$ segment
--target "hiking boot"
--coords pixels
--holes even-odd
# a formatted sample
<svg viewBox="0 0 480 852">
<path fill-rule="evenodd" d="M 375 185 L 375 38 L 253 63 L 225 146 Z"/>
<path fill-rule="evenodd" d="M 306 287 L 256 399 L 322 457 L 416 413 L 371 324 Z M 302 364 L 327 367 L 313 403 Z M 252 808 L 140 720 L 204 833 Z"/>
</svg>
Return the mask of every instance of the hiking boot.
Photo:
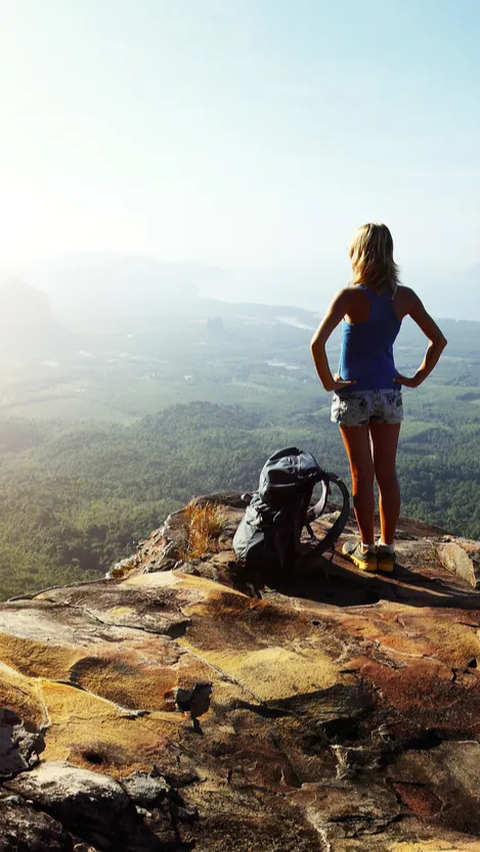
<svg viewBox="0 0 480 852">
<path fill-rule="evenodd" d="M 385 573 L 391 573 L 393 572 L 396 559 L 395 551 L 377 544 L 376 552 L 377 554 L 378 570 Z"/>
<path fill-rule="evenodd" d="M 377 553 L 363 548 L 360 541 L 347 541 L 343 544 L 342 553 L 361 570 L 369 572 L 375 572 L 377 569 Z"/>
</svg>

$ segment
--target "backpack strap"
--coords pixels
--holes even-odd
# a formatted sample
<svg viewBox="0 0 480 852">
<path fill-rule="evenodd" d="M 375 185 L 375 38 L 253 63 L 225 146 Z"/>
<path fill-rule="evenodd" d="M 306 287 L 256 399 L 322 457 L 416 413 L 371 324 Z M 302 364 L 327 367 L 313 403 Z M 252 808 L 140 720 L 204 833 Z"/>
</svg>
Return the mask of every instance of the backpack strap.
<svg viewBox="0 0 480 852">
<path fill-rule="evenodd" d="M 321 495 L 317 502 L 313 506 L 309 508 L 306 517 L 307 530 L 312 522 L 322 515 L 325 509 L 329 491 L 328 480 L 322 478 L 321 483 Z"/>
<path fill-rule="evenodd" d="M 339 516 L 336 520 L 331 528 L 319 542 L 315 550 L 321 554 L 329 550 L 333 550 L 339 537 L 341 535 L 349 517 L 350 501 L 350 496 L 347 488 L 344 482 L 332 472 L 325 475 L 329 483 L 333 483 L 339 490 L 342 496 L 342 505 Z M 321 500 L 310 511 L 315 510 L 323 498 L 323 494 Z M 310 521 L 319 516 L 315 514 L 313 518 L 309 516 L 308 520 Z"/>
</svg>

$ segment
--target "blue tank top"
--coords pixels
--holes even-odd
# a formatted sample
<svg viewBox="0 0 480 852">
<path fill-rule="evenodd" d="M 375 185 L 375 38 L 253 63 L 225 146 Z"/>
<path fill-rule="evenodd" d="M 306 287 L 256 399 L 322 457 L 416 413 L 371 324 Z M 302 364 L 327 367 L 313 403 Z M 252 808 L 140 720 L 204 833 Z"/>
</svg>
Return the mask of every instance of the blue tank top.
<svg viewBox="0 0 480 852">
<path fill-rule="evenodd" d="M 339 368 L 338 372 L 343 380 L 355 380 L 356 384 L 345 390 L 351 392 L 362 390 L 387 389 L 400 387 L 393 380 L 397 374 L 393 354 L 393 345 L 402 324 L 395 314 L 392 298 L 378 294 L 362 285 L 358 286 L 367 294 L 370 304 L 370 314 L 365 321 L 353 324 L 343 321 L 341 350 Z"/>
</svg>

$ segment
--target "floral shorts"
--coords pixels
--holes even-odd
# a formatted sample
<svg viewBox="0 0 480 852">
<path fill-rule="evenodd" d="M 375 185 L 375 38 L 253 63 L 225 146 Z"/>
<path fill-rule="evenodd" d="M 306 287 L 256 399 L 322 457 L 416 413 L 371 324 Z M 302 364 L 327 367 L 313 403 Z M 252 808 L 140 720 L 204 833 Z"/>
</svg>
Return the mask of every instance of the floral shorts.
<svg viewBox="0 0 480 852">
<path fill-rule="evenodd" d="M 331 408 L 331 420 L 339 425 L 350 426 L 362 425 L 372 422 L 391 424 L 400 423 L 403 419 L 403 406 L 401 388 L 396 389 L 383 389 L 334 393 Z"/>
</svg>

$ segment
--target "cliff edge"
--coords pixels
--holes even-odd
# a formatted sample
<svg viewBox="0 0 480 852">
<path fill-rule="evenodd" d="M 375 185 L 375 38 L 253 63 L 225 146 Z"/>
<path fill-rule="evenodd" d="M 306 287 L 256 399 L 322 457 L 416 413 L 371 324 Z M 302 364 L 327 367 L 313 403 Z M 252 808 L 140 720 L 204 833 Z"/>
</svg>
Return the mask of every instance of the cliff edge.
<svg viewBox="0 0 480 852">
<path fill-rule="evenodd" d="M 48 851 L 105 852 L 244 851 L 281 852 L 425 852 L 480 849 L 480 604 L 476 560 L 478 544 L 448 537 L 441 530 L 403 519 L 400 529 L 399 564 L 393 576 L 361 575 L 337 553 L 333 562 L 316 555 L 308 541 L 296 570 L 282 577 L 247 577 L 235 561 L 230 542 L 242 512 L 234 494 L 222 496 L 223 527 L 215 550 L 196 557 L 185 555 L 184 514 L 175 515 L 114 572 L 118 578 L 49 590 L 0 604 L 0 852 Z"/>
</svg>

